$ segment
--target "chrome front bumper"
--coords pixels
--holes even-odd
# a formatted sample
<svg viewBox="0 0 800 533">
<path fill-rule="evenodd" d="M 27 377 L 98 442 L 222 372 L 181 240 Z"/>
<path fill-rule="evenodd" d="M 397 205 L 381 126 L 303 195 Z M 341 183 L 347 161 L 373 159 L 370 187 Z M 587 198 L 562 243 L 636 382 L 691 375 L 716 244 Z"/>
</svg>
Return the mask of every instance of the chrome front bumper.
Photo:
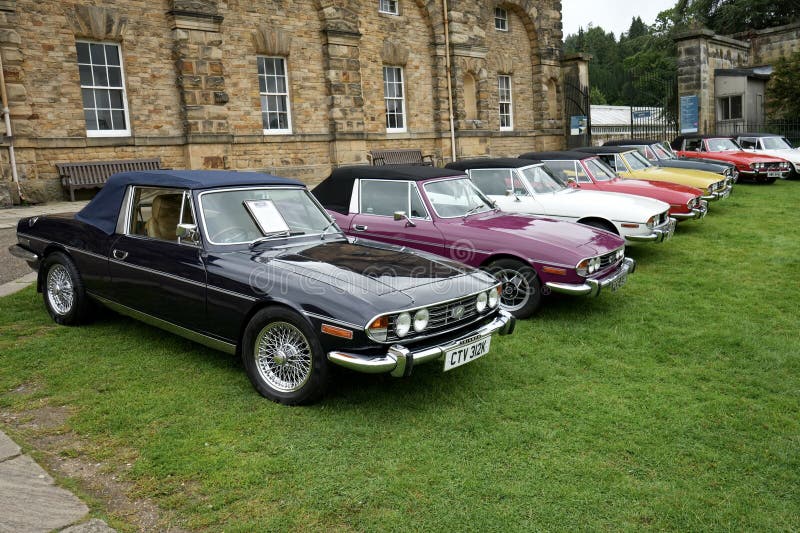
<svg viewBox="0 0 800 533">
<path fill-rule="evenodd" d="M 678 220 L 684 220 L 701 219 L 705 217 L 708 211 L 708 201 L 701 200 L 699 206 L 693 209 L 688 213 L 671 213 L 670 216 Z"/>
<path fill-rule="evenodd" d="M 635 272 L 636 267 L 636 263 L 634 259 L 625 257 L 619 269 L 610 276 L 602 279 L 587 279 L 583 284 L 572 284 L 553 282 L 546 282 L 544 285 L 554 292 L 575 296 L 598 296 L 603 289 L 619 282 L 621 278 L 626 278 L 628 274 Z"/>
<path fill-rule="evenodd" d="M 493 321 L 443 344 L 428 347 L 413 351 L 401 345 L 396 344 L 389 347 L 386 354 L 373 356 L 336 351 L 332 351 L 327 354 L 327 359 L 333 363 L 358 372 L 374 374 L 383 373 L 389 373 L 395 377 L 405 377 L 410 375 L 413 366 L 436 360 L 443 356 L 445 352 L 456 347 L 465 340 L 474 337 L 482 337 L 496 332 L 502 335 L 513 333 L 516 319 L 508 312 L 501 309 Z"/>
<path fill-rule="evenodd" d="M 654 242 L 659 243 L 669 239 L 674 234 L 677 222 L 675 218 L 669 217 L 667 222 L 659 226 L 653 228 L 649 234 L 645 235 L 626 235 L 625 237 L 626 241 L 637 242 Z"/>
<path fill-rule="evenodd" d="M 39 260 L 39 256 L 35 253 L 28 250 L 24 248 L 18 244 L 10 245 L 8 249 L 11 255 L 17 257 L 26 261 L 26 262 L 33 263 Z"/>
<path fill-rule="evenodd" d="M 701 197 L 701 199 L 707 201 L 707 202 L 712 201 L 716 201 L 727 198 L 729 197 L 732 191 L 732 185 L 729 185 L 720 191 L 710 193 Z"/>
</svg>

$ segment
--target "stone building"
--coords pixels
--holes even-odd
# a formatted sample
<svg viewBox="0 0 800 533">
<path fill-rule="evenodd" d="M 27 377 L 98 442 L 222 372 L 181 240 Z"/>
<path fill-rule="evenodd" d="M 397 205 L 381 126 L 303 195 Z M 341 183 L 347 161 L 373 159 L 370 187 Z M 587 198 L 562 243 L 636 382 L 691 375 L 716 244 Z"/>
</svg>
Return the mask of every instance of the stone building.
<svg viewBox="0 0 800 533">
<path fill-rule="evenodd" d="M 764 102 L 766 82 L 771 72 L 770 64 L 779 58 L 788 56 L 800 48 L 800 21 L 789 25 L 727 36 L 719 35 L 708 29 L 697 29 L 678 36 L 676 40 L 678 55 L 677 59 L 679 92 L 681 96 L 694 95 L 698 96 L 698 128 L 701 133 L 719 133 L 730 134 L 756 128 L 764 121 Z"/>
<path fill-rule="evenodd" d="M 367 163 L 368 150 L 380 148 L 419 148 L 443 163 L 454 157 L 482 155 L 513 155 L 525 151 L 561 148 L 564 142 L 561 49 L 561 1 L 553 0 L 0 0 L 0 58 L 7 88 L 13 137 L 4 136 L 0 156 L 4 185 L 11 181 L 8 146 L 13 138 L 18 183 L 28 201 L 64 198 L 55 163 L 159 157 L 164 167 L 269 171 L 315 183 L 337 165 Z"/>
</svg>

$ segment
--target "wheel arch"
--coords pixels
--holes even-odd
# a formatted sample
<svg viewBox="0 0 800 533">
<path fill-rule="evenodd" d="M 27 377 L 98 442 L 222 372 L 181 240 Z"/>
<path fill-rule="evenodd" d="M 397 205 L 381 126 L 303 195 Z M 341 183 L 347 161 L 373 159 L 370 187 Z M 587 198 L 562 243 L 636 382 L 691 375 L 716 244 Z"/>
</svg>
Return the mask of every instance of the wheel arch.
<svg viewBox="0 0 800 533">
<path fill-rule="evenodd" d="M 500 253 L 495 253 L 486 258 L 478 267 L 483 268 L 498 260 L 508 259 L 513 260 L 519 261 L 530 266 L 536 271 L 533 264 L 530 261 L 512 253 L 504 252 L 498 252 Z M 538 271 L 537 274 L 538 277 Z"/>
<path fill-rule="evenodd" d="M 586 225 L 593 226 L 592 222 L 602 225 L 601 229 L 605 229 L 620 236 L 620 231 L 618 227 L 611 220 L 598 216 L 588 216 L 577 220 L 576 222 L 582 224 Z"/>
<path fill-rule="evenodd" d="M 42 293 L 44 271 L 43 264 L 47 257 L 56 252 L 64 253 L 71 261 L 77 265 L 74 258 L 64 246 L 58 243 L 49 243 L 45 248 L 42 253 L 37 274 L 36 289 L 38 293 Z"/>
<path fill-rule="evenodd" d="M 236 341 L 236 355 L 241 357 L 241 353 L 245 330 L 255 315 L 260 311 L 267 308 L 282 308 L 287 309 L 297 314 L 313 328 L 313 324 L 299 307 L 290 302 L 282 300 L 270 299 L 268 300 L 257 300 L 250 308 L 244 316 L 239 328 Z"/>
</svg>

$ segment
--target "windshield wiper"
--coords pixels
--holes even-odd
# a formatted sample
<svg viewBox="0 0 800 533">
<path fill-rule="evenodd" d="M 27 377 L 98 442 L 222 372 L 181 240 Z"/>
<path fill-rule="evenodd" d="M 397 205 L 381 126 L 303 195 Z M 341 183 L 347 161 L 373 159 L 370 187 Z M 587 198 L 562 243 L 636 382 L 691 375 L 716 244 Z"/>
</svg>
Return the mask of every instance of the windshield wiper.
<svg viewBox="0 0 800 533">
<path fill-rule="evenodd" d="M 476 211 L 482 207 L 486 204 L 479 204 L 474 206 L 467 211 L 461 217 L 465 218 L 471 214 L 475 213 Z"/>
<path fill-rule="evenodd" d="M 300 235 L 304 235 L 306 232 L 299 231 L 279 230 L 281 231 L 270 232 L 259 238 L 253 241 L 249 244 L 249 248 L 251 249 L 258 245 L 262 243 L 273 239 L 277 237 L 287 237 Z"/>
<path fill-rule="evenodd" d="M 335 220 L 331 220 L 331 222 L 322 230 L 321 235 L 321 240 L 324 240 L 326 234 L 328 230 L 332 227 L 336 225 L 336 221 Z"/>
</svg>

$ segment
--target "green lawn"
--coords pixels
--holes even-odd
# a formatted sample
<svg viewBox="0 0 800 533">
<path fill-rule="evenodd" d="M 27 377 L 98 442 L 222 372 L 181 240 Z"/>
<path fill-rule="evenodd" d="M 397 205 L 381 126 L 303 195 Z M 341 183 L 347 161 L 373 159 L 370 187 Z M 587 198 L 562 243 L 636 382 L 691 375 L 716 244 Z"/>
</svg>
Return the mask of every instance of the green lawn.
<svg viewBox="0 0 800 533">
<path fill-rule="evenodd" d="M 43 405 L 68 406 L 72 414 L 61 428 L 35 429 L 16 424 L 4 428 L 23 444 L 46 433 L 74 432 L 84 443 L 71 453 L 105 464 L 130 485 L 133 496 L 151 499 L 163 510 L 164 527 L 251 532 L 257 530 L 496 530 L 509 531 L 598 529 L 743 530 L 796 530 L 800 525 L 800 243 L 797 233 L 800 182 L 779 182 L 771 186 L 738 185 L 732 198 L 714 206 L 706 220 L 681 224 L 674 239 L 662 245 L 641 245 L 628 249 L 640 266 L 622 291 L 595 299 L 552 298 L 534 319 L 520 322 L 513 337 L 494 338 L 490 355 L 444 375 L 436 364 L 418 368 L 408 380 L 344 374 L 325 400 L 309 408 L 283 408 L 256 395 L 237 360 L 113 314 L 83 328 L 55 327 L 32 288 L 0 301 L 0 411 L 23 414 Z M 95 511 L 123 530 L 127 520 L 96 500 Z"/>
</svg>

